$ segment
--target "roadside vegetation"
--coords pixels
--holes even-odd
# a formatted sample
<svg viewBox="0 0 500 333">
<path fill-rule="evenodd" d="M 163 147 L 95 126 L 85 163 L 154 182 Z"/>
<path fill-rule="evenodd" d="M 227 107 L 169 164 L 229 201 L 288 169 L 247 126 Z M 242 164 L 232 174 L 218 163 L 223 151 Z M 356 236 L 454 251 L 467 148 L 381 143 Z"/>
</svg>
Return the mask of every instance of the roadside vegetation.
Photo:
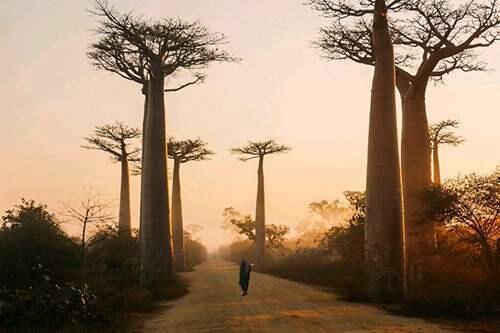
<svg viewBox="0 0 500 333">
<path fill-rule="evenodd" d="M 49 211 L 47 206 L 31 200 L 23 200 L 19 204 L 4 214 L 0 231 L 0 331 L 25 332 L 84 332 L 92 332 L 93 328 L 97 332 L 119 330 L 123 332 L 123 319 L 133 317 L 133 313 L 152 311 L 155 301 L 166 301 L 181 297 L 188 292 L 188 282 L 178 275 L 161 285 L 140 285 L 139 260 L 139 249 L 137 231 L 130 235 L 121 233 L 115 224 L 99 224 L 92 232 L 82 251 L 81 239 L 69 236 L 63 229 L 57 216 Z M 186 250 L 191 268 L 206 259 L 206 248 L 189 234 L 186 234 Z"/>
<path fill-rule="evenodd" d="M 401 312 L 425 316 L 471 318 L 496 315 L 500 306 L 499 270 L 500 254 L 500 168 L 486 175 L 471 174 L 447 180 L 440 186 L 436 185 L 422 192 L 421 197 L 430 204 L 420 223 L 435 223 L 437 227 L 435 248 L 420 259 L 427 269 L 421 287 L 408 294 L 402 302 Z M 263 272 L 301 282 L 327 287 L 351 301 L 367 301 L 364 257 L 365 195 L 361 192 L 345 192 L 343 201 L 337 200 L 329 202 L 325 200 L 309 204 L 310 215 L 307 221 L 299 223 L 296 234 L 285 239 L 281 236 L 279 242 L 268 248 L 268 258 Z M 254 260 L 253 241 L 241 227 L 242 221 L 251 221 L 251 216 L 233 214 L 228 218 L 233 209 L 225 209 L 223 227 L 228 230 L 228 222 L 234 226 L 232 230 L 242 235 L 240 239 L 219 249 L 223 257 L 237 263 L 243 258 Z"/>
</svg>

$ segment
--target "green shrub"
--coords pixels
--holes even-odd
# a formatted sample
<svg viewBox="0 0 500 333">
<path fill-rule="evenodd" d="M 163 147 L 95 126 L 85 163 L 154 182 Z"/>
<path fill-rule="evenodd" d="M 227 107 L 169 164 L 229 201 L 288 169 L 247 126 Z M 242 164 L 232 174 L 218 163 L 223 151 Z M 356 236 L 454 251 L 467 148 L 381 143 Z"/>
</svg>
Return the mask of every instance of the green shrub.
<svg viewBox="0 0 500 333">
<path fill-rule="evenodd" d="M 139 283 L 139 240 L 136 232 L 132 236 L 126 235 L 120 235 L 117 228 L 111 225 L 107 225 L 99 228 L 97 232 L 90 238 L 87 248 L 86 266 L 86 279 L 97 287 L 105 287 L 98 284 L 106 283 L 113 288 L 120 289 L 137 286 Z"/>
<path fill-rule="evenodd" d="M 73 324 L 89 322 L 94 324 L 99 323 L 105 324 L 110 322 L 111 318 L 111 314 L 107 308 L 98 302 L 98 298 L 85 286 L 80 287 L 71 282 L 58 283 L 49 276 L 41 264 L 40 265 L 34 269 L 41 280 L 32 280 L 33 286 L 25 289 L 10 289 L 4 288 L 0 289 L 0 299 L 2 303 L 0 310 L 0 322 L 4 326 L 17 325 L 21 323 L 24 326 L 38 326 L 48 328 L 57 328 L 69 323 Z"/>
<path fill-rule="evenodd" d="M 42 265 L 56 281 L 73 281 L 78 279 L 80 264 L 80 247 L 68 237 L 62 230 L 54 215 L 48 212 L 46 206 L 42 204 L 37 204 L 33 201 L 22 200 L 21 204 L 6 212 L 2 219 L 2 226 L 0 230 L 0 286 L 6 288 L 25 289 L 31 286 L 34 279 L 42 278 L 35 275 L 41 272 L 32 268 Z"/>
<path fill-rule="evenodd" d="M 140 286 L 139 257 L 139 240 L 136 231 L 131 235 L 121 235 L 116 227 L 111 225 L 106 225 L 99 228 L 97 232 L 90 238 L 87 250 L 87 254 L 85 280 L 96 293 L 98 297 L 106 302 L 107 306 L 115 312 L 151 311 L 153 305 L 153 292 L 148 288 Z"/>
</svg>

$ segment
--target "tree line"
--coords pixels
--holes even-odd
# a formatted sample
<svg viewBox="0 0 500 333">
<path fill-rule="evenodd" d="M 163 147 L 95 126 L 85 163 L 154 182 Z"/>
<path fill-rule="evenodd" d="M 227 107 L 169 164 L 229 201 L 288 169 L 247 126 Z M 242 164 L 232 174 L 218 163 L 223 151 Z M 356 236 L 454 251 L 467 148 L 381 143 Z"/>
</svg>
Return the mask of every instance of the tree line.
<svg viewBox="0 0 500 333">
<path fill-rule="evenodd" d="M 456 71 L 470 72 L 486 70 L 486 63 L 479 58 L 477 50 L 493 45 L 499 38 L 500 17 L 496 0 L 476 1 L 455 5 L 448 1 L 436 0 L 414 1 L 390 0 L 370 0 L 365 2 L 330 0 L 309 0 L 308 5 L 331 22 L 323 27 L 315 44 L 328 60 L 349 60 L 374 67 L 368 141 L 368 157 L 366 191 L 366 245 L 367 285 L 373 299 L 401 297 L 406 291 L 421 284 L 425 270 L 422 257 L 433 252 L 435 235 L 434 223 L 422 223 L 427 206 L 419 194 L 432 184 L 432 159 L 435 183 L 440 181 L 438 149 L 440 144 L 460 144 L 460 138 L 449 136 L 446 129 L 458 125 L 453 120 L 429 128 L 425 98 L 429 83 L 442 81 L 446 75 Z M 227 41 L 223 34 L 211 33 L 198 22 L 192 23 L 170 18 L 154 21 L 129 13 L 120 13 L 104 1 L 97 0 L 93 13 L 99 20 L 96 31 L 99 39 L 91 45 L 88 54 L 96 68 L 114 73 L 120 77 L 138 83 L 145 98 L 141 168 L 141 269 L 145 280 L 167 280 L 173 271 L 173 253 L 182 258 L 180 241 L 171 244 L 170 226 L 172 222 L 174 233 L 182 235 L 182 215 L 178 177 L 180 160 L 174 158 L 174 199 L 172 221 L 168 207 L 167 168 L 167 136 L 165 128 L 165 92 L 174 92 L 206 80 L 205 70 L 212 62 L 238 62 L 237 58 L 221 48 Z M 263 162 L 265 155 L 289 151 L 289 147 L 279 145 L 272 141 L 264 141 L 233 149 L 233 153 L 243 155 L 242 160 L 259 159 L 255 222 L 256 262 L 261 265 L 265 257 L 265 212 Z M 165 78 L 186 71 L 193 79 L 175 88 L 164 88 Z M 403 119 L 400 158 L 396 126 L 396 89 L 400 95 Z"/>
<path fill-rule="evenodd" d="M 321 29 L 315 45 L 327 60 L 347 60 L 373 67 L 367 155 L 366 193 L 347 191 L 346 196 L 352 216 L 346 226 L 331 228 L 322 237 L 320 243 L 333 255 L 358 263 L 360 271 L 348 275 L 352 282 L 361 275 L 369 299 L 377 301 L 398 299 L 417 292 L 431 278 L 430 269 L 436 253 L 450 246 L 451 236 L 443 237 L 443 229 L 455 228 L 457 239 L 467 239 L 485 264 L 487 275 L 493 285 L 498 280 L 499 192 L 498 171 L 488 176 L 473 175 L 441 182 L 439 151 L 443 145 L 460 145 L 464 139 L 454 133 L 459 121 L 448 120 L 429 126 L 426 101 L 428 84 L 443 81 L 450 73 L 482 71 L 487 68 L 478 51 L 494 44 L 500 37 L 500 14 L 497 0 L 471 0 L 460 5 L 448 0 L 308 0 L 307 5 L 330 21 Z M 96 19 L 95 40 L 89 47 L 87 56 L 94 67 L 136 84 L 144 100 L 142 127 L 137 128 L 118 122 L 97 127 L 85 140 L 84 148 L 103 151 L 121 166 L 121 181 L 118 229 L 100 230 L 99 237 L 87 238 L 87 227 L 95 222 L 108 219 L 102 204 L 95 204 L 91 196 L 78 209 L 68 204 L 65 208 L 66 214 L 82 224 L 81 246 L 70 243 L 46 208 L 26 201 L 5 214 L 1 237 L 14 240 L 20 230 L 27 230 L 32 235 L 39 231 L 38 225 L 18 221 L 42 221 L 48 234 L 78 259 L 80 269 L 89 254 L 88 264 L 97 267 L 119 263 L 118 268 L 127 270 L 126 259 L 109 257 L 96 259 L 86 249 L 86 244 L 117 254 L 125 242 L 133 250 L 139 271 L 136 283 L 158 289 L 173 284 L 174 271 L 186 270 L 186 262 L 195 260 L 186 251 L 186 247 L 197 248 L 198 257 L 203 257 L 200 244 L 195 244 L 183 222 L 180 173 L 181 165 L 189 162 L 208 160 L 214 153 L 202 139 L 177 140 L 167 133 L 165 99 L 170 94 L 204 82 L 210 64 L 240 62 L 238 58 L 224 49 L 229 40 L 221 33 L 213 33 L 198 21 L 192 22 L 177 18 L 149 19 L 131 12 L 121 13 L 104 0 L 95 0 L 91 13 Z M 277 249 L 283 250 L 289 227 L 266 223 L 264 176 L 264 160 L 271 155 L 287 153 L 291 148 L 271 140 L 252 142 L 229 150 L 243 161 L 258 160 L 255 217 L 228 210 L 230 226 L 250 240 L 257 267 L 265 268 L 269 253 Z M 139 235 L 131 229 L 130 201 L 130 166 L 141 178 Z M 396 102 L 402 103 L 402 139 L 397 141 Z M 339 207 L 321 202 L 311 204 L 311 210 L 324 213 Z M 167 88 L 164 81 L 175 76 L 189 77 L 186 82 Z M 172 189 L 168 187 L 168 159 L 173 161 Z M 67 288 L 92 299 L 84 290 L 68 284 Z M 41 266 L 38 278 L 52 281 Z M 2 270 L 6 282 L 16 270 Z M 57 289 L 52 283 L 46 288 Z M 53 264 L 49 257 L 45 265 Z M 81 281 L 84 272 L 78 271 Z"/>
</svg>

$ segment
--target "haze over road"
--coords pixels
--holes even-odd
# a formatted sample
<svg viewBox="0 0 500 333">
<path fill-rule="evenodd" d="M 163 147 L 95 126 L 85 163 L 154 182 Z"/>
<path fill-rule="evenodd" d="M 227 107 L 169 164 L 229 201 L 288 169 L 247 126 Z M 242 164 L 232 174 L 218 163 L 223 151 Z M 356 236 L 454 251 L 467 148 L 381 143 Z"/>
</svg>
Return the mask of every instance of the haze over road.
<svg viewBox="0 0 500 333">
<path fill-rule="evenodd" d="M 191 281 L 190 293 L 183 298 L 170 304 L 160 313 L 142 323 L 137 329 L 136 333 L 183 332 L 316 332 L 420 332 L 424 333 L 443 332 L 452 332 L 423 320 L 392 315 L 368 305 L 349 303 L 341 301 L 332 294 L 311 286 L 293 282 L 254 272 L 251 277 L 249 295 L 242 298 L 238 284 L 238 266 L 223 260 L 212 259 L 198 267 L 195 272 L 185 273 Z"/>
</svg>

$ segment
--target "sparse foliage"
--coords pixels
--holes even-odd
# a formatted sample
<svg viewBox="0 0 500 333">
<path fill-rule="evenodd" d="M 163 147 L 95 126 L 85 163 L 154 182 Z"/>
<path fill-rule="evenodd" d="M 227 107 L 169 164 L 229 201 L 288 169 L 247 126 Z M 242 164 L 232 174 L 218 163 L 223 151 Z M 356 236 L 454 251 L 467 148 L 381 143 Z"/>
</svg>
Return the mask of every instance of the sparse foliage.
<svg viewBox="0 0 500 333">
<path fill-rule="evenodd" d="M 78 204 L 63 203 L 64 210 L 63 215 L 64 216 L 81 227 L 81 263 L 82 261 L 81 270 L 81 278 L 83 282 L 83 277 L 85 265 L 85 257 L 87 241 L 87 234 L 89 226 L 94 226 L 107 224 L 113 221 L 115 217 L 109 212 L 113 201 L 102 201 L 100 193 L 93 193 L 91 188 L 85 190 L 84 197 Z"/>
<path fill-rule="evenodd" d="M 266 155 L 284 153 L 288 152 L 292 149 L 287 146 L 278 144 L 273 140 L 263 141 L 253 142 L 249 141 L 247 145 L 242 147 L 236 148 L 231 149 L 231 153 L 234 154 L 241 155 L 240 160 L 242 161 L 246 161 L 264 156 Z"/>
<path fill-rule="evenodd" d="M 187 236 L 193 239 L 197 239 L 195 238 L 204 228 L 204 227 L 200 225 L 196 224 L 188 224 L 190 225 L 186 225 L 184 232 L 186 236 Z"/>
<path fill-rule="evenodd" d="M 109 153 L 112 157 L 113 161 L 119 162 L 125 160 L 136 162 L 140 160 L 139 156 L 141 150 L 138 148 L 131 147 L 130 140 L 141 138 L 141 133 L 139 129 L 130 127 L 120 122 L 116 122 L 111 125 L 96 126 L 93 134 L 85 138 L 89 145 L 82 146 L 83 148 L 103 151 Z"/>
<path fill-rule="evenodd" d="M 332 225 L 336 222 L 339 222 L 343 220 L 346 214 L 350 213 L 350 208 L 341 203 L 340 200 L 334 200 L 330 202 L 323 200 L 318 202 L 313 202 L 309 204 L 309 208 L 310 212 L 317 215 L 321 217 L 322 220 L 326 221 L 328 225 Z"/>
<path fill-rule="evenodd" d="M 365 193 L 361 192 L 346 191 L 344 194 L 350 205 L 353 212 L 352 216 L 346 220 L 344 225 L 338 226 L 334 226 L 327 231 L 319 244 L 328 254 L 333 255 L 354 265 L 362 266 L 364 261 L 364 228 L 366 212 Z"/>
<path fill-rule="evenodd" d="M 206 148 L 207 147 L 207 143 L 198 138 L 193 140 L 190 139 L 186 140 L 177 140 L 173 137 L 169 137 L 167 144 L 168 150 L 168 155 L 171 159 L 184 163 L 191 161 L 201 161 L 209 159 L 210 156 L 214 154 L 214 152 Z"/>
<path fill-rule="evenodd" d="M 490 280 L 498 282 L 498 269 L 500 257 L 498 249 L 500 237 L 500 180 L 497 173 L 484 176 L 471 174 L 451 179 L 444 183 L 442 187 L 435 187 L 425 193 L 425 197 L 430 201 L 431 207 L 429 214 L 432 218 L 445 223 L 447 227 L 455 233 L 463 240 L 469 242 L 473 245 L 478 247 L 485 269 Z"/>
<path fill-rule="evenodd" d="M 458 128 L 460 122 L 456 120 L 445 120 L 430 126 L 429 131 L 430 136 L 431 140 L 431 148 L 433 149 L 436 144 L 440 145 L 443 144 L 454 146 L 457 146 L 461 144 L 465 141 L 462 137 L 455 134 L 454 130 Z"/>
<path fill-rule="evenodd" d="M 389 21 L 395 52 L 397 79 L 413 83 L 427 76 L 440 82 L 445 75 L 457 70 L 466 72 L 486 70 L 486 63 L 478 58 L 477 49 L 487 47 L 499 40 L 500 15 L 497 0 L 489 0 L 485 2 L 474 0 L 454 6 L 450 0 L 413 0 L 407 1 L 395 0 L 387 2 L 387 9 L 397 16 Z M 320 39 L 314 44 L 323 51 L 324 58 L 332 60 L 348 60 L 367 65 L 375 65 L 375 59 L 372 48 L 370 20 L 364 16 L 373 12 L 374 0 L 360 2 L 337 0 L 309 0 L 309 5 L 326 17 L 332 19 L 331 24 L 320 29 Z"/>
<path fill-rule="evenodd" d="M 249 215 L 242 214 L 233 208 L 229 207 L 224 210 L 223 215 L 225 219 L 222 225 L 223 229 L 227 229 L 234 230 L 235 232 L 244 236 L 249 240 L 254 242 L 256 241 L 255 220 Z M 266 249 L 273 250 L 283 249 L 283 243 L 286 239 L 286 235 L 289 233 L 290 229 L 287 225 L 278 225 L 270 224 L 266 226 L 265 232 L 266 238 Z"/>
<path fill-rule="evenodd" d="M 112 72 L 126 79 L 145 85 L 154 70 L 160 70 L 166 77 L 184 69 L 192 74 L 193 78 L 190 82 L 166 90 L 171 91 L 177 91 L 190 85 L 203 82 L 205 78 L 203 72 L 211 62 L 237 61 L 238 59 L 218 48 L 227 42 L 224 34 L 212 34 L 198 22 L 187 22 L 180 19 L 167 18 L 155 21 L 148 20 L 132 13 L 120 14 L 104 0 L 95 0 L 95 7 L 91 12 L 100 20 L 96 33 L 100 36 L 99 40 L 91 45 L 88 56 L 96 68 Z"/>
</svg>

